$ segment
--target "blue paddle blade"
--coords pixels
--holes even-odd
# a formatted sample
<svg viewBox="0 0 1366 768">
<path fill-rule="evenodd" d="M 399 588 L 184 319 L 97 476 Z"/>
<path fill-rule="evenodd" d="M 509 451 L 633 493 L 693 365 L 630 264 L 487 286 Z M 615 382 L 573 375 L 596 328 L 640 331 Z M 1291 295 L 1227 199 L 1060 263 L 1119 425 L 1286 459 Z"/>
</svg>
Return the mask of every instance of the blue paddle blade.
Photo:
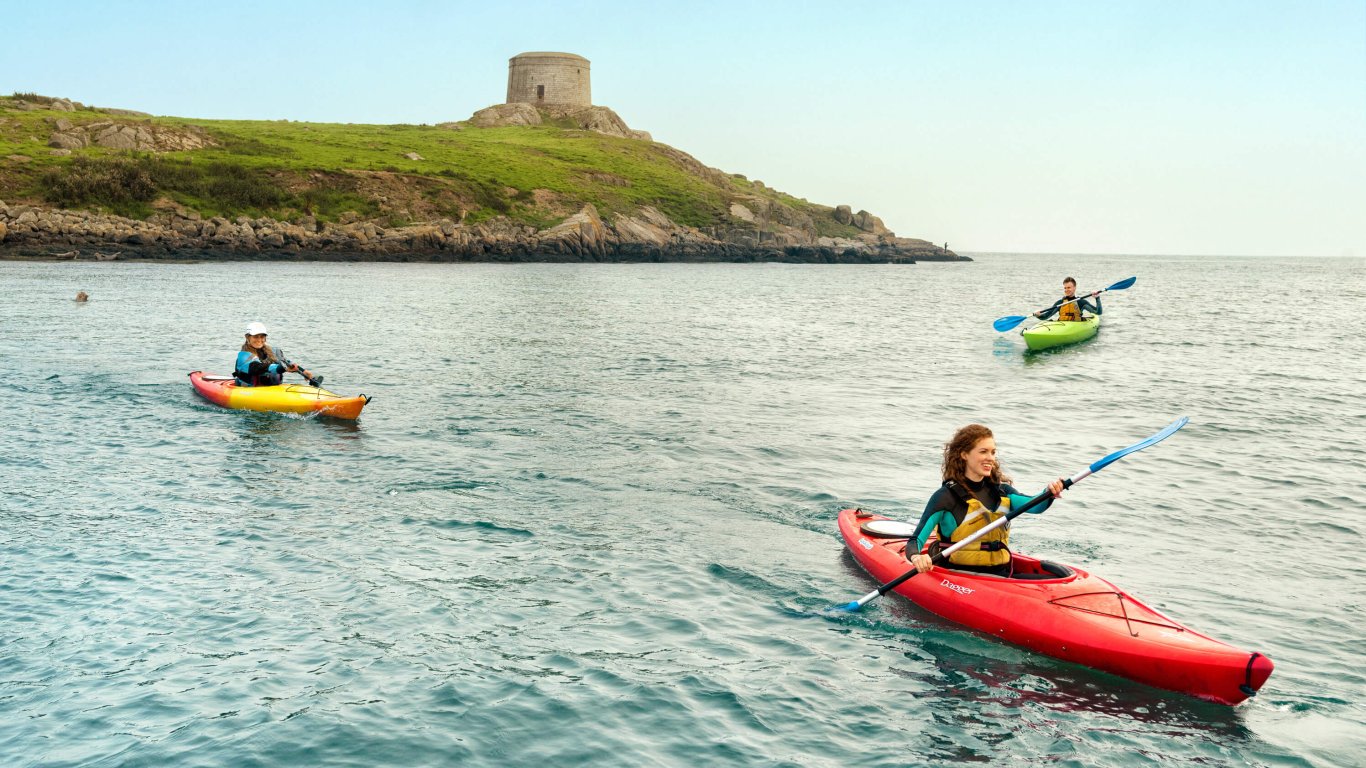
<svg viewBox="0 0 1366 768">
<path fill-rule="evenodd" d="M 997 319 L 993 324 L 994 329 L 999 332 L 1005 332 L 1014 328 L 1027 319 L 1027 316 L 1008 316 Z"/>
<path fill-rule="evenodd" d="M 1123 290 L 1128 288 L 1135 284 L 1137 278 L 1134 276 L 1118 282 L 1103 290 L 1109 291 Z"/>
<path fill-rule="evenodd" d="M 1090 465 L 1090 471 L 1094 473 L 1109 464 L 1127 455 L 1150 446 L 1170 436 L 1188 423 L 1189 418 L 1183 416 L 1152 436 L 1144 440 L 1108 455 Z"/>
<path fill-rule="evenodd" d="M 834 606 L 832 610 L 848 612 L 854 612 L 859 610 L 861 606 L 859 604 L 857 600 L 842 605 Z"/>
</svg>

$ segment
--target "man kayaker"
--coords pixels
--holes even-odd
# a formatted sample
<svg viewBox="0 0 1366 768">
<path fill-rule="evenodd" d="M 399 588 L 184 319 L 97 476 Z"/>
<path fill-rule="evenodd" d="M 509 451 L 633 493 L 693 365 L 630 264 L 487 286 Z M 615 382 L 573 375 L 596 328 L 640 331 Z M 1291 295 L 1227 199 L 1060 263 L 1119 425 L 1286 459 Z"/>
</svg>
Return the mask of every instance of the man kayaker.
<svg viewBox="0 0 1366 768">
<path fill-rule="evenodd" d="M 311 373 L 291 363 L 281 360 L 267 343 L 268 335 L 267 328 L 261 322 L 251 322 L 246 328 L 244 344 L 238 354 L 234 370 L 235 382 L 240 386 L 265 386 L 281 384 L 284 372 L 299 372 L 309 379 L 314 378 Z"/>
<path fill-rule="evenodd" d="M 929 499 L 907 549 L 917 553 L 910 557 L 911 562 L 920 573 L 928 572 L 933 567 L 932 558 L 938 551 L 966 538 L 1028 500 L 1011 486 L 996 457 L 996 445 L 991 430 L 984 425 L 970 424 L 958 430 L 944 448 L 942 471 L 943 485 Z M 949 568 L 1010 577 L 1012 573 L 1008 523 L 949 556 Z M 1055 499 L 1063 491 L 1063 479 L 1057 479 L 1047 486 Z M 932 535 L 938 535 L 928 554 L 920 552 Z M 1050 499 L 1028 512 L 1041 513 L 1052 504 Z"/>
<path fill-rule="evenodd" d="M 1078 299 L 1075 294 L 1076 288 L 1076 281 L 1070 276 L 1065 278 L 1063 285 L 1065 295 L 1054 303 L 1050 308 L 1034 313 L 1034 317 L 1044 321 L 1056 313 L 1059 321 L 1079 321 L 1083 319 L 1082 311 L 1089 311 L 1096 315 L 1102 314 L 1101 302 L 1099 298 L 1100 291 L 1093 292 L 1087 297 Z M 1095 298 L 1095 305 L 1090 303 L 1086 298 Z"/>
</svg>

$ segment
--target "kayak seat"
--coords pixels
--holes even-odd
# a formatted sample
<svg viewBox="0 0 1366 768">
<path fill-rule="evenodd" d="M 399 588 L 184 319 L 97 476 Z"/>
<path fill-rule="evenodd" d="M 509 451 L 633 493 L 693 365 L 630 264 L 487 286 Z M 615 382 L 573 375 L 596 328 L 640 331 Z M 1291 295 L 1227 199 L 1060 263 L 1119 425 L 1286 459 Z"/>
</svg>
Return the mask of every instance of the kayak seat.
<svg viewBox="0 0 1366 768">
<path fill-rule="evenodd" d="M 1037 564 L 1040 572 L 1017 572 L 1012 575 L 1012 579 L 1035 580 L 1066 578 L 1071 576 L 1075 573 L 1066 566 L 1048 561 L 1039 560 Z"/>
</svg>

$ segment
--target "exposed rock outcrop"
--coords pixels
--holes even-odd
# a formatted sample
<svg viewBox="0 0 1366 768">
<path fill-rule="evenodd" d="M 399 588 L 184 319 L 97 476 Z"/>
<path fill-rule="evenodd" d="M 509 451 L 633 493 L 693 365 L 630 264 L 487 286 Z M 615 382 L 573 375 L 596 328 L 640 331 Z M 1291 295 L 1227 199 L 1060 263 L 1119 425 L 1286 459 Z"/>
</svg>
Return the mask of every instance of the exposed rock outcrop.
<svg viewBox="0 0 1366 768">
<path fill-rule="evenodd" d="M 77 126 L 65 119 L 58 119 L 53 126 L 57 129 L 48 138 L 48 146 L 59 149 L 78 149 L 89 146 L 99 146 L 113 149 L 158 152 L 184 151 L 195 150 L 217 145 L 215 141 L 202 131 L 192 128 L 173 128 L 142 123 L 121 123 L 110 121 L 99 121 Z"/>
<path fill-rule="evenodd" d="M 591 203 L 543 231 L 500 216 L 471 226 L 445 218 L 399 227 L 387 227 L 351 216 L 326 224 L 308 216 L 292 222 L 242 216 L 205 218 L 164 198 L 153 203 L 156 212 L 145 221 L 83 211 L 0 204 L 0 237 L 8 254 L 40 255 L 79 246 L 132 249 L 129 255 L 156 257 L 192 255 L 205 252 L 228 253 L 237 258 L 304 258 L 370 260 L 499 261 L 705 261 L 912 262 L 916 260 L 958 260 L 962 258 L 925 241 L 865 233 L 852 238 L 819 237 L 777 223 L 759 230 L 752 225 L 701 229 L 679 225 L 649 205 L 630 213 L 615 213 L 606 221 Z"/>
<path fill-rule="evenodd" d="M 483 128 L 509 126 L 533 126 L 542 124 L 541 114 L 532 105 L 523 103 L 512 103 L 491 106 L 474 113 L 469 121 L 474 126 Z"/>
<path fill-rule="evenodd" d="M 510 103 L 494 105 L 478 111 L 470 118 L 469 123 L 477 127 L 526 126 L 540 125 L 546 122 L 566 122 L 574 127 L 612 136 L 650 141 L 651 137 L 648 132 L 631 129 L 619 115 L 609 108 L 600 106 L 547 105 L 539 108 L 527 103 Z"/>
</svg>

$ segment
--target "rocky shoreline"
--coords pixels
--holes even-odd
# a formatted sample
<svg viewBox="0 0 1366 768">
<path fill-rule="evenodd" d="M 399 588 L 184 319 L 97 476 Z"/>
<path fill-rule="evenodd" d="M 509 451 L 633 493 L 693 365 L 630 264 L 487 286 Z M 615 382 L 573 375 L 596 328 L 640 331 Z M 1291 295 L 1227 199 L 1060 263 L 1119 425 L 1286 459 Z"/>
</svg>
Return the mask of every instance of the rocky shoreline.
<svg viewBox="0 0 1366 768">
<path fill-rule="evenodd" d="M 553 227 L 541 230 L 501 217 L 471 224 L 444 219 L 391 228 L 365 219 L 322 222 L 309 217 L 290 222 L 266 218 L 206 218 L 167 201 L 146 221 L 91 212 L 30 205 L 7 205 L 0 200 L 0 259 L 136 259 L 490 262 L 688 262 L 903 263 L 971 260 L 923 240 L 869 233 L 850 238 L 818 237 L 794 228 L 697 228 L 678 225 L 650 206 L 629 215 L 615 214 L 603 218 L 591 203 Z"/>
</svg>

